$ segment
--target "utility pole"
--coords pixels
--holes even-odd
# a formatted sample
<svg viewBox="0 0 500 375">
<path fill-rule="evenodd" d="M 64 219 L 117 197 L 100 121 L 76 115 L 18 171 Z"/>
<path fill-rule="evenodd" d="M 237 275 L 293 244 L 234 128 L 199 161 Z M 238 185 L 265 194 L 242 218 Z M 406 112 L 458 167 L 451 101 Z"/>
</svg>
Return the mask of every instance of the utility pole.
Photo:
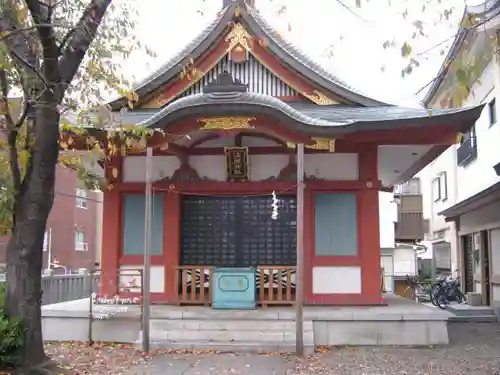
<svg viewBox="0 0 500 375">
<path fill-rule="evenodd" d="M 304 242 L 303 238 L 304 232 L 304 143 L 297 144 L 297 215 L 296 228 L 297 232 L 296 237 L 296 256 L 297 260 L 296 275 L 296 330 L 296 356 L 304 356 L 303 327 L 303 296 L 304 274 L 303 270 L 304 266 L 304 253 L 303 248 Z"/>
<path fill-rule="evenodd" d="M 151 147 L 147 147 L 146 160 L 145 207 L 144 256 L 144 266 L 142 282 L 143 298 L 143 311 L 142 334 L 142 348 L 143 352 L 148 353 L 150 348 L 150 279 L 152 235 L 152 166 L 153 152 Z"/>
</svg>

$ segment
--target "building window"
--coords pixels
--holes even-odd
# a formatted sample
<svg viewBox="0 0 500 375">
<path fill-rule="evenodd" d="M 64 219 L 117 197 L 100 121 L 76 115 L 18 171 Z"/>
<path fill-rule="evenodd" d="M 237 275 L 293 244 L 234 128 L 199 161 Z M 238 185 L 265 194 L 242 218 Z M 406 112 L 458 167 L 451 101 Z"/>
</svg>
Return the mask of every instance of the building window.
<svg viewBox="0 0 500 375">
<path fill-rule="evenodd" d="M 47 251 L 48 247 L 48 233 L 46 230 L 44 233 L 43 250 L 44 252 Z"/>
<path fill-rule="evenodd" d="M 440 182 L 441 182 L 439 177 L 437 177 L 432 180 L 432 191 L 433 201 L 436 202 L 440 200 L 441 198 L 441 193 Z"/>
<path fill-rule="evenodd" d="M 496 100 L 495 98 L 489 102 L 488 105 L 489 121 L 489 125 L 491 126 L 495 124 L 497 120 L 496 115 Z"/>
<path fill-rule="evenodd" d="M 447 172 L 443 172 L 439 174 L 439 196 L 442 201 L 444 201 L 448 198 L 447 191 Z"/>
<path fill-rule="evenodd" d="M 468 131 L 464 133 L 462 137 L 461 136 L 460 145 L 462 145 L 468 143 L 469 146 L 471 147 L 475 147 L 476 145 L 476 134 L 475 125 L 468 130 Z"/>
<path fill-rule="evenodd" d="M 84 232 L 80 231 L 75 231 L 75 250 L 80 251 L 87 251 L 88 249 L 87 243 L 85 241 L 85 236 Z"/>
<path fill-rule="evenodd" d="M 87 207 L 87 192 L 85 189 L 81 188 L 77 188 L 76 191 L 76 207 L 86 209 Z"/>
</svg>

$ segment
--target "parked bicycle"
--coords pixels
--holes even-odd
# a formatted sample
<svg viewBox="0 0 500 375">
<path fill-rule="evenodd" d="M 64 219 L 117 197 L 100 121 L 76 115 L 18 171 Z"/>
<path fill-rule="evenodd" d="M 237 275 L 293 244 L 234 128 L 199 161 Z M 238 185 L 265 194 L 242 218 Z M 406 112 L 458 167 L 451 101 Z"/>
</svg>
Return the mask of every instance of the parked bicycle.
<svg viewBox="0 0 500 375">
<path fill-rule="evenodd" d="M 458 276 L 454 279 L 451 275 L 438 281 L 433 287 L 430 294 L 431 302 L 436 306 L 442 309 L 446 309 L 450 303 L 455 302 L 459 304 L 466 302 L 465 296 L 460 289 L 460 277 Z"/>
<path fill-rule="evenodd" d="M 417 302 L 425 302 L 429 301 L 429 295 L 428 291 L 430 286 L 428 282 L 421 281 L 416 277 L 412 277 L 407 274 L 407 278 L 406 282 L 407 286 L 404 291 L 403 294 L 404 297 L 413 299 Z"/>
</svg>

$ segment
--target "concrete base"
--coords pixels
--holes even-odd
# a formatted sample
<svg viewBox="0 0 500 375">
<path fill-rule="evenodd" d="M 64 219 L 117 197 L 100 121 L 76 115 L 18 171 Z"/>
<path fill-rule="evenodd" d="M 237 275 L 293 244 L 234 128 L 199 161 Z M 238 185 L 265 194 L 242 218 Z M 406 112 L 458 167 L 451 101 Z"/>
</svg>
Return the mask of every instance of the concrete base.
<svg viewBox="0 0 500 375">
<path fill-rule="evenodd" d="M 246 310 L 214 310 L 204 307 L 151 306 L 150 338 L 152 346 L 158 348 L 212 348 L 224 351 L 293 351 L 295 346 L 295 312 L 293 308 L 269 308 L 250 311 Z M 363 307 L 304 307 L 304 343 L 309 352 L 317 345 L 407 345 L 407 346 L 448 344 L 447 320 L 453 314 L 394 297 L 394 301 L 387 301 L 389 306 Z M 50 305 L 42 307 L 43 338 L 47 341 L 89 341 L 89 325 L 88 300 L 80 300 L 73 303 Z M 141 328 L 139 306 L 130 306 L 127 311 L 118 313 L 107 320 L 93 320 L 91 335 L 93 340 L 140 344 Z"/>
</svg>

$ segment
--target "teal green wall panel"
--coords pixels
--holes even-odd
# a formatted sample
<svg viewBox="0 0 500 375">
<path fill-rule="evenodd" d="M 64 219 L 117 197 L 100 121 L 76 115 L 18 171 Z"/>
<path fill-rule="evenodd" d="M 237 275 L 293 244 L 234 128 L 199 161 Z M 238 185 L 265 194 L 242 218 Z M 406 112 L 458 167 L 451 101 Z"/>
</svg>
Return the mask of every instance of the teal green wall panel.
<svg viewBox="0 0 500 375">
<path fill-rule="evenodd" d="M 145 226 L 144 227 L 145 215 L 145 196 L 138 194 L 125 194 L 123 197 L 123 255 L 142 255 L 144 250 Z M 164 199 L 163 194 L 156 194 L 153 198 L 153 215 L 152 238 L 152 255 L 161 255 L 163 251 L 163 231 L 164 209 Z"/>
<path fill-rule="evenodd" d="M 315 241 L 315 247 L 314 251 L 316 256 L 356 256 L 358 248 L 357 207 L 356 194 L 348 193 L 316 193 L 314 196 L 314 215 L 315 231 L 314 235 Z"/>
</svg>

